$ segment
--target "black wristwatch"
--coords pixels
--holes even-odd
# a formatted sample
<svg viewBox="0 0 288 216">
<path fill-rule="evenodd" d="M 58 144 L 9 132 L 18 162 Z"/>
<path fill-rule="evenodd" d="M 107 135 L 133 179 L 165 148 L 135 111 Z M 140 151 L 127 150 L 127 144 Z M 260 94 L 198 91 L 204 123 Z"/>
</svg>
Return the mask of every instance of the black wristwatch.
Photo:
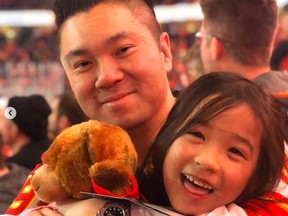
<svg viewBox="0 0 288 216">
<path fill-rule="evenodd" d="M 96 216 L 129 216 L 129 211 L 126 205 L 123 204 L 118 202 L 108 202 L 97 212 Z"/>
</svg>

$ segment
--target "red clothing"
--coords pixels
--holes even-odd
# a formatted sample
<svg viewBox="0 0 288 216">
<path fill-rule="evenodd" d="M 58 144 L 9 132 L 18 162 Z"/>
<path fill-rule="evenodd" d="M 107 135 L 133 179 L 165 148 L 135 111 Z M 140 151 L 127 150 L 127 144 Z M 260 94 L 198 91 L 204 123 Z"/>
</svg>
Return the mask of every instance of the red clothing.
<svg viewBox="0 0 288 216">
<path fill-rule="evenodd" d="M 248 215 L 249 216 L 272 216 L 270 215 L 279 216 L 283 216 L 288 215 L 288 199 L 285 197 L 279 194 L 279 193 L 272 192 L 267 194 L 262 198 L 264 199 L 254 199 L 248 202 L 241 205 L 245 210 Z"/>
<path fill-rule="evenodd" d="M 39 164 L 31 173 L 24 185 L 18 194 L 16 198 L 9 208 L 7 209 L 6 214 L 18 215 L 26 209 L 30 207 L 36 197 L 36 196 L 31 185 L 31 184 L 30 180 L 33 173 L 37 168 L 41 166 L 41 164 Z M 137 182 L 133 174 L 130 178 L 132 186 L 130 190 L 126 190 L 125 193 L 124 197 L 130 198 L 139 199 L 139 192 Z M 110 192 L 96 184 L 92 181 L 93 188 L 93 192 L 99 194 L 119 197 L 119 195 L 114 194 Z"/>
<path fill-rule="evenodd" d="M 268 193 L 262 197 L 258 199 L 254 199 L 241 205 L 248 215 L 249 216 L 281 216 L 288 215 L 288 199 L 279 193 L 288 194 L 288 186 L 278 193 L 274 192 Z M 6 214 L 10 214 L 15 215 L 19 214 L 23 211 L 28 208 L 35 198 L 35 195 L 30 184 L 30 176 L 27 181 L 10 207 L 6 212 Z M 288 177 L 287 173 L 288 167 L 288 161 L 283 169 L 283 173 L 281 181 L 287 185 L 288 185 Z M 131 197 L 131 192 L 134 195 L 138 196 L 137 188 L 133 187 L 130 192 L 127 192 L 128 197 Z M 98 191 L 98 192 L 102 193 L 102 189 L 99 191 L 99 187 L 94 185 L 94 190 Z M 134 182 L 134 178 L 132 178 L 132 183 Z M 103 194 L 110 195 L 104 192 Z M 288 159 L 287 150 L 286 155 Z M 39 166 L 34 169 L 35 171 Z M 136 180 L 133 185 L 135 186 Z"/>
</svg>

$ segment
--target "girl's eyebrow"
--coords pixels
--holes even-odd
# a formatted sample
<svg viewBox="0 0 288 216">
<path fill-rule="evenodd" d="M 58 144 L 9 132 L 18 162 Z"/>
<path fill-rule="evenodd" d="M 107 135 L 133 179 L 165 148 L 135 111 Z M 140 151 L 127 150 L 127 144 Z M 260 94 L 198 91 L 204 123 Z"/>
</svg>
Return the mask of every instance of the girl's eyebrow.
<svg viewBox="0 0 288 216">
<path fill-rule="evenodd" d="M 238 141 L 248 147 L 251 152 L 255 151 L 254 150 L 254 148 L 250 141 L 244 137 L 232 132 L 231 132 L 234 139 Z"/>
</svg>

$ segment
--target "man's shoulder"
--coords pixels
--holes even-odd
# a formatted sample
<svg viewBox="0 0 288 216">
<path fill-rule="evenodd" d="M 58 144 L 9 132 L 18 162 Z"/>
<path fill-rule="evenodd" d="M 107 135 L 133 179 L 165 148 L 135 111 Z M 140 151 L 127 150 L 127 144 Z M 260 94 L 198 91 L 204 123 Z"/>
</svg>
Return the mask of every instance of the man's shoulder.
<svg viewBox="0 0 288 216">
<path fill-rule="evenodd" d="M 254 81 L 256 84 L 272 93 L 282 93 L 287 92 L 288 94 L 288 73 L 285 69 L 284 71 L 271 71 L 264 73 L 253 79 L 253 83 Z"/>
</svg>

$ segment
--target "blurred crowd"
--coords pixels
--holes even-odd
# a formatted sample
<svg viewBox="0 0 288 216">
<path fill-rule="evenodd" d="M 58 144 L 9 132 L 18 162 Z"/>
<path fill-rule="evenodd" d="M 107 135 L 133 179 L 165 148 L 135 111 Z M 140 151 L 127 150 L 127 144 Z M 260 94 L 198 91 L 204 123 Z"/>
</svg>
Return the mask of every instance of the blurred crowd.
<svg viewBox="0 0 288 216">
<path fill-rule="evenodd" d="M 34 8 L 41 9 L 45 9 L 52 8 L 53 1 L 49 0 L 40 0 L 42 1 L 36 0 L 24 0 L 26 1 L 20 0 L 1 0 L 0 3 L 0 8 L 3 9 L 36 9 Z"/>
<path fill-rule="evenodd" d="M 35 8 L 40 9 L 45 9 L 52 8 L 53 1 L 51 0 L 40 0 L 42 1 L 36 0 L 24 0 L 26 1 L 20 0 L 1 0 L 0 5 L 1 8 L 9 9 L 13 8 L 14 9 L 23 9 L 23 8 L 27 9 L 31 9 Z M 198 1 L 196 0 L 154 0 L 155 4 L 166 4 L 185 3 L 192 3 Z"/>
<path fill-rule="evenodd" d="M 29 94 L 37 92 L 47 96 L 48 97 L 61 93 L 65 88 L 64 84 L 65 82 L 65 77 L 57 57 L 57 49 L 55 33 L 55 29 L 47 27 L 27 28 L 14 28 L 4 27 L 0 29 L 0 81 L 1 95 L 7 97 L 17 94 Z"/>
<path fill-rule="evenodd" d="M 69 88 L 59 61 L 57 51 L 56 31 L 55 27 L 14 28 L 13 27 L 0 28 L 0 87 L 1 89 L 0 96 L 8 97 L 19 94 L 30 94 L 37 92 L 42 94 L 49 98 L 64 91 Z M 187 73 L 187 69 L 183 63 L 183 59 L 187 51 L 194 43 L 194 35 L 200 25 L 200 21 L 187 21 L 182 23 L 171 23 L 163 24 L 162 28 L 171 35 L 171 47 L 173 55 L 173 69 L 169 75 L 170 84 L 172 89 L 181 89 L 188 84 L 190 80 Z"/>
<path fill-rule="evenodd" d="M 19 94 L 24 94 L 28 95 L 36 92 L 45 95 L 48 99 L 68 89 L 69 85 L 66 79 L 60 63 L 58 59 L 57 48 L 56 27 L 34 27 L 32 28 L 0 27 L 0 97 L 8 97 Z M 199 51 L 195 42 L 195 33 L 199 30 L 200 20 L 189 20 L 191 21 L 164 23 L 162 26 L 163 30 L 168 32 L 171 38 L 171 48 L 173 56 L 173 70 L 168 74 L 170 83 L 171 89 L 175 90 L 179 90 L 186 86 L 191 82 L 203 74 L 201 66 L 201 59 L 199 59 Z M 288 32 L 287 28 L 288 24 L 288 6 L 281 8 L 279 19 L 279 29 L 274 48 L 278 48 L 274 55 L 271 63 L 272 69 L 287 69 L 288 65 L 287 61 L 281 61 L 287 56 L 288 44 Z M 3 0 L 0 3 L 0 9 L 35 8 L 40 8 L 51 9 L 53 1 L 49 0 L 42 1 L 34 0 L 21 1 L 19 0 Z M 155 0 L 159 4 L 189 3 L 195 2 L 195 0 Z"/>
</svg>

